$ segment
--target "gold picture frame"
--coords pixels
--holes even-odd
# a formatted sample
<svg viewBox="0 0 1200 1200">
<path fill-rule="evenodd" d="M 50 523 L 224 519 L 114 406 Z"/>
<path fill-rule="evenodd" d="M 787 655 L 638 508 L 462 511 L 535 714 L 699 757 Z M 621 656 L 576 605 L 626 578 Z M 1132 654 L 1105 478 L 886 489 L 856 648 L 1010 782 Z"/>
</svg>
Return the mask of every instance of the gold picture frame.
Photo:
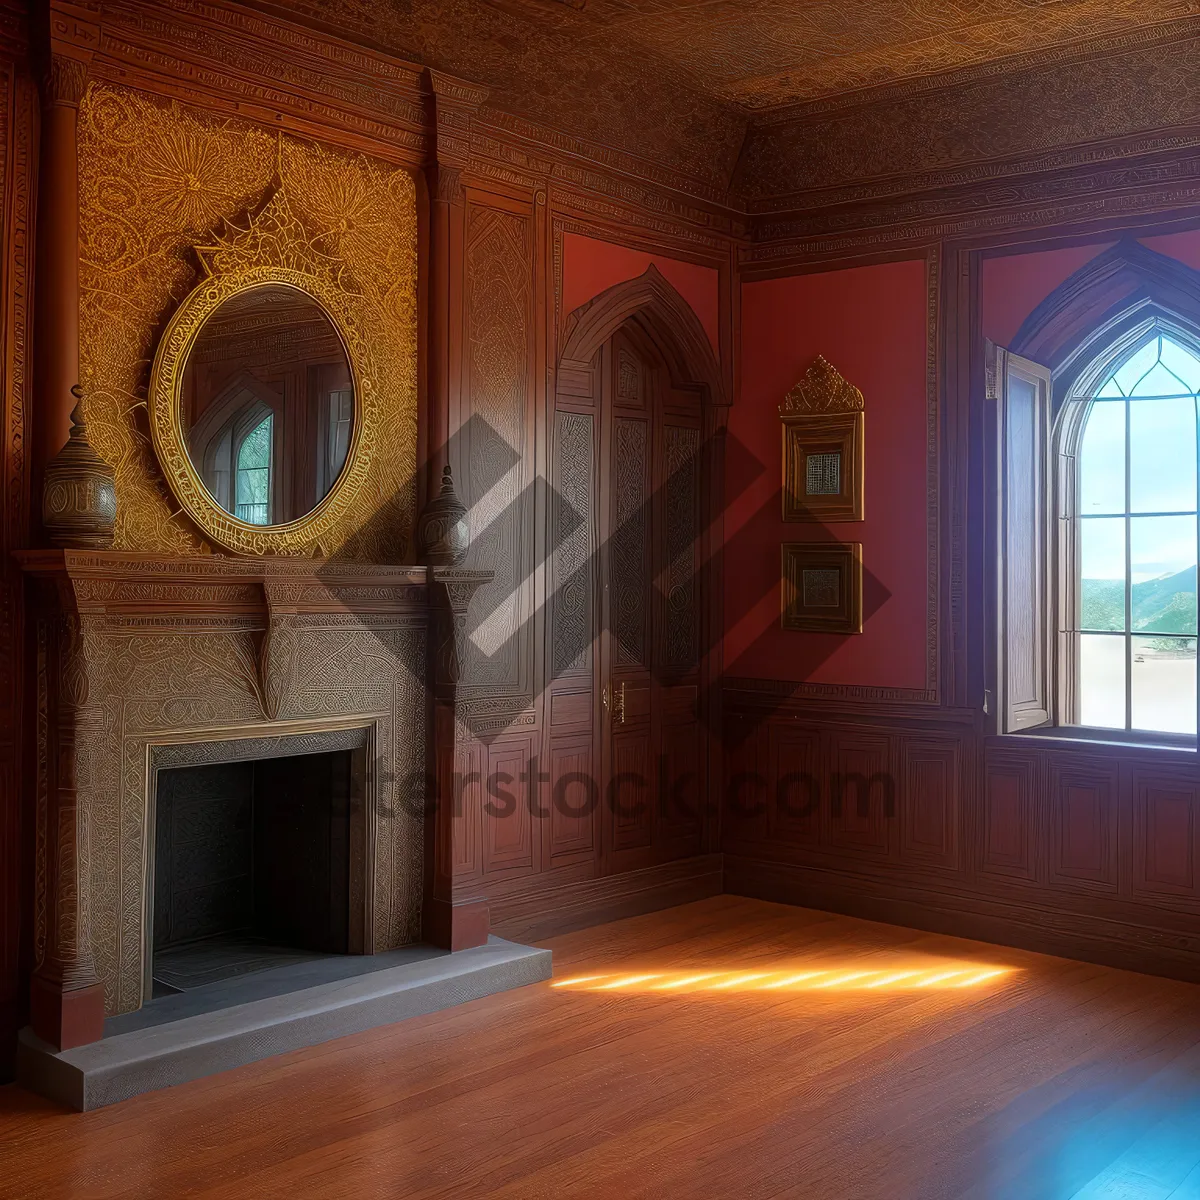
<svg viewBox="0 0 1200 1200">
<path fill-rule="evenodd" d="M 207 538 L 226 549 L 248 555 L 308 555 L 329 552 L 329 534 L 342 523 L 367 478 L 381 419 L 375 388 L 376 373 L 361 295 L 351 286 L 341 262 L 323 252 L 318 240 L 309 236 L 296 216 L 280 183 L 246 229 L 235 228 L 212 245 L 195 247 L 204 275 L 169 320 L 158 345 L 151 372 L 147 406 L 154 450 L 174 498 Z M 255 525 L 241 520 L 221 507 L 204 484 L 189 454 L 182 418 L 182 388 L 189 355 L 206 322 L 231 298 L 266 285 L 293 287 L 319 306 L 341 339 L 349 365 L 353 387 L 354 414 L 344 469 L 322 500 L 303 517 L 277 525 Z"/>
<path fill-rule="evenodd" d="M 862 543 L 808 542 L 783 544 L 781 558 L 781 628 L 794 631 L 857 634 L 862 632 Z"/>
<path fill-rule="evenodd" d="M 819 355 L 804 377 L 791 389 L 779 411 L 782 427 L 782 519 L 786 522 L 835 522 L 864 520 L 864 478 L 865 432 L 864 401 L 860 390 L 847 382 L 829 362 Z"/>
</svg>

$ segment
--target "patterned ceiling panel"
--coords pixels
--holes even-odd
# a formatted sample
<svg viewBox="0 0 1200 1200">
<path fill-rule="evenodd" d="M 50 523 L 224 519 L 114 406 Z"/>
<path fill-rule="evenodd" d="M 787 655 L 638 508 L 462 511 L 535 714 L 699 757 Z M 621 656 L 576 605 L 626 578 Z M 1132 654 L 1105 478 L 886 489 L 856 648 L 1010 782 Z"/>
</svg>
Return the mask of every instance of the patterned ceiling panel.
<svg viewBox="0 0 1200 1200">
<path fill-rule="evenodd" d="M 632 156 L 674 177 L 673 187 L 721 192 L 728 186 L 756 212 L 791 206 L 800 195 L 833 204 L 857 187 L 862 198 L 1002 176 L 1025 160 L 1065 147 L 1169 130 L 1200 121 L 1194 50 L 1200 31 L 1200 0 L 240 0 L 245 4 L 273 10 L 488 87 L 488 108 Z"/>
<path fill-rule="evenodd" d="M 745 131 L 746 116 L 701 89 L 683 67 L 622 40 L 589 37 L 595 22 L 568 0 L 257 0 L 257 5 L 349 35 L 407 59 L 420 62 L 490 88 L 491 106 L 567 131 L 572 135 L 646 157 L 710 185 L 724 186 L 731 175 Z"/>
<path fill-rule="evenodd" d="M 1102 162 L 1106 153 L 1094 143 L 1154 131 L 1162 149 L 1192 141 L 1200 115 L 1200 76 L 1195 67 L 1200 37 L 1171 44 L 1132 45 L 1106 56 L 1031 67 L 964 86 L 919 90 L 871 104 L 849 106 L 795 120 L 770 122 L 751 128 L 738 167 L 736 185 L 749 200 L 770 210 L 779 201 L 805 193 L 810 204 L 843 202 L 880 194 L 1002 177 L 1008 166 L 1026 170 L 1031 157 L 1047 155 L 1059 148 L 1093 144 L 1089 157 Z"/>
<path fill-rule="evenodd" d="M 594 29 L 583 37 L 596 45 L 619 38 L 678 64 L 716 98 L 758 110 L 1049 49 L 1101 35 L 1114 35 L 1200 13 L 1197 0 L 972 0 L 587 0 L 585 16 Z"/>
</svg>

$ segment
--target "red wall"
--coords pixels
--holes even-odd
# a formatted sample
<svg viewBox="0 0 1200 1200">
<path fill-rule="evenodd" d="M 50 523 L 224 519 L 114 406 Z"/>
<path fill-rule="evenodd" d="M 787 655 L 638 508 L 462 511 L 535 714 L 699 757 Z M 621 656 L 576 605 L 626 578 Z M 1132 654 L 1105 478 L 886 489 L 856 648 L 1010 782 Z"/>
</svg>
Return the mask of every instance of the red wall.
<svg viewBox="0 0 1200 1200">
<path fill-rule="evenodd" d="M 1026 318 L 1041 301 L 1076 271 L 1112 243 L 1105 243 L 1024 254 L 985 258 L 982 263 L 981 280 L 982 325 L 984 336 L 1001 346 L 1009 346 Z"/>
<path fill-rule="evenodd" d="M 563 250 L 562 313 L 564 317 L 611 286 L 642 275 L 652 263 L 695 311 L 715 351 L 719 354 L 718 271 L 713 268 L 651 254 L 589 237 L 570 233 L 564 235 Z"/>
<path fill-rule="evenodd" d="M 926 687 L 927 570 L 927 271 L 923 259 L 748 283 L 742 287 L 741 396 L 730 417 L 729 505 L 725 521 L 725 671 L 736 675 L 841 684 L 920 689 Z M 822 526 L 783 523 L 780 518 L 780 402 L 820 353 L 865 394 L 865 521 Z M 864 561 L 864 631 L 857 636 L 785 632 L 779 628 L 781 542 L 809 540 L 861 541 Z"/>
<path fill-rule="evenodd" d="M 1112 246 L 1112 241 L 1060 249 L 985 258 L 982 265 L 981 286 L 982 323 L 984 335 L 1003 347 L 1011 344 L 1024 321 L 1043 299 L 1093 257 Z M 1173 257 L 1194 269 L 1200 270 L 1200 229 L 1141 238 L 1142 244 L 1158 253 Z"/>
</svg>

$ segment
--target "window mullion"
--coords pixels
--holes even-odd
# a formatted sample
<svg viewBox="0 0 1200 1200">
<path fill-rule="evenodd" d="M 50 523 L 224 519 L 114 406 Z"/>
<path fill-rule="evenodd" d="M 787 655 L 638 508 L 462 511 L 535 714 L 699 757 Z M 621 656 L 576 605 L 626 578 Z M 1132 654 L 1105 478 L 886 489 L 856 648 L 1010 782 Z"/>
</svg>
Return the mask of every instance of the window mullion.
<svg viewBox="0 0 1200 1200">
<path fill-rule="evenodd" d="M 1131 403 L 1127 398 L 1125 404 L 1125 719 L 1125 730 L 1132 730 L 1132 561 L 1131 538 L 1132 526 L 1131 497 Z"/>
</svg>

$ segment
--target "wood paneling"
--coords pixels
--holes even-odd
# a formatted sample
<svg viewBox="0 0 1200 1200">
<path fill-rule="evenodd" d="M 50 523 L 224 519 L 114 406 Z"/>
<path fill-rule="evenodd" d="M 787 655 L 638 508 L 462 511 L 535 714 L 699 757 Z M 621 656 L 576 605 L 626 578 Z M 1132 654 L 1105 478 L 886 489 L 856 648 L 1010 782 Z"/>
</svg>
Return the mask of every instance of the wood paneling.
<svg viewBox="0 0 1200 1200">
<path fill-rule="evenodd" d="M 37 90 L 22 62 L 22 48 L 11 43 L 13 12 L 6 13 L 5 37 L 0 45 L 0 183 L 2 250 L 0 257 L 0 516 L 0 1082 L 11 1077 L 16 1028 L 24 1021 L 31 956 L 32 866 L 33 789 L 23 786 L 24 739 L 29 729 L 25 714 L 25 611 L 23 581 L 10 553 L 30 544 L 30 466 L 28 452 L 31 441 L 28 350 L 31 336 L 32 234 L 37 112 Z"/>
<path fill-rule="evenodd" d="M 533 756 L 532 738 L 499 739 L 487 747 L 485 756 L 488 791 L 484 806 L 485 820 L 483 824 L 483 869 L 485 876 L 498 873 L 529 872 L 535 870 L 532 808 L 539 807 L 542 800 L 535 781 L 530 779 L 530 760 Z"/>
<path fill-rule="evenodd" d="M 890 738 L 885 735 L 847 730 L 826 730 L 829 798 L 827 808 L 828 844 L 832 851 L 873 856 L 887 856 L 894 844 L 894 813 L 887 813 L 887 796 L 894 796 L 895 778 L 893 769 Z"/>
<path fill-rule="evenodd" d="M 1200 772 L 1191 753 L 1105 745 L 1084 754 L 1077 743 L 1048 737 L 986 737 L 960 714 L 953 723 L 942 712 L 824 713 L 801 701 L 775 701 L 768 706 L 742 683 L 726 693 L 726 743 L 722 837 L 728 890 L 1035 948 L 1143 970 L 1200 979 L 1200 939 L 1194 924 L 1200 909 Z M 815 779 L 816 815 L 803 815 L 809 775 Z M 858 783 L 874 776 L 869 802 L 860 805 Z M 895 807 L 888 813 L 883 777 L 894 781 Z"/>
<path fill-rule="evenodd" d="M 769 837 L 800 846 L 815 846 L 821 842 L 823 794 L 823 773 L 821 767 L 821 737 L 816 729 L 797 728 L 793 725 L 779 725 L 770 727 L 771 749 L 771 775 L 775 785 L 770 790 L 770 806 Z"/>
<path fill-rule="evenodd" d="M 1116 892 L 1117 886 L 1117 764 L 1107 764 L 1107 768 L 1092 765 L 1089 760 L 1071 757 L 1060 759 L 1056 757 L 1049 764 L 1048 796 L 1050 809 L 1050 883 L 1062 887 Z"/>
<path fill-rule="evenodd" d="M 960 865 L 959 813 L 963 780 L 960 745 L 957 741 L 918 736 L 900 739 L 901 763 L 899 786 L 901 856 L 904 860 L 957 870 Z"/>
<path fill-rule="evenodd" d="M 1039 762 L 1034 756 L 1003 753 L 990 749 L 985 753 L 980 838 L 980 869 L 982 873 L 1028 880 L 1036 879 L 1038 872 L 1037 864 L 1043 857 L 1039 849 L 1043 827 L 1035 821 L 1035 802 Z"/>
<path fill-rule="evenodd" d="M 1196 877 L 1200 835 L 1200 781 L 1182 772 L 1173 772 L 1138 764 L 1132 771 L 1133 877 L 1133 894 L 1145 899 L 1162 903 L 1175 903 L 1184 898 L 1194 905 L 1200 904 L 1200 878 Z"/>
<path fill-rule="evenodd" d="M 595 848 L 596 811 L 602 801 L 592 757 L 592 737 L 589 733 L 574 739 L 556 738 L 553 743 L 549 768 L 553 788 L 550 797 L 550 857 L 552 867 L 581 855 L 591 855 Z"/>
</svg>

